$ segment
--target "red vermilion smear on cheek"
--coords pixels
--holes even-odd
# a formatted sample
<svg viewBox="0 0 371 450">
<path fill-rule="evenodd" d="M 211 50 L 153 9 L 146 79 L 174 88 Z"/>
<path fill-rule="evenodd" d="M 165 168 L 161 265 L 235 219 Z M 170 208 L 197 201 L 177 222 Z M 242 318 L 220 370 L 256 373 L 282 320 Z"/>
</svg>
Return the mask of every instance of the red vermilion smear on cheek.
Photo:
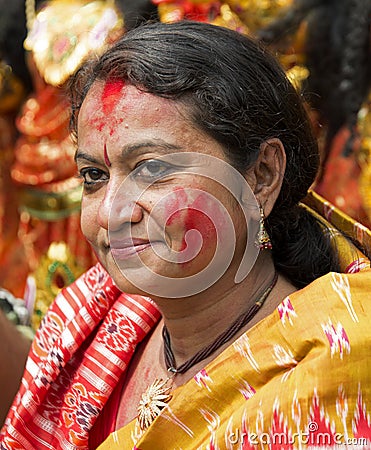
<svg viewBox="0 0 371 450">
<path fill-rule="evenodd" d="M 174 194 L 167 199 L 165 206 L 165 211 L 167 219 L 166 226 L 169 226 L 175 222 L 173 221 L 179 220 L 180 216 L 184 209 L 188 207 L 188 196 L 183 187 L 178 187 L 174 189 Z"/>
<path fill-rule="evenodd" d="M 203 241 L 203 246 L 210 244 L 216 239 L 216 229 L 213 220 L 221 214 L 217 205 L 210 205 L 210 198 L 208 195 L 201 193 L 196 198 L 189 206 L 186 211 L 186 215 L 184 221 L 185 233 L 190 230 L 197 230 L 201 234 Z M 192 237 L 188 236 L 188 245 L 191 251 L 193 246 Z M 187 246 L 184 236 L 181 250 L 184 250 Z M 195 244 L 199 238 L 195 235 Z"/>
<path fill-rule="evenodd" d="M 194 257 L 194 249 L 198 247 L 200 237 L 196 234 L 189 233 L 187 237 L 187 243 L 185 236 L 188 231 L 193 230 L 197 230 L 201 235 L 203 249 L 216 241 L 217 233 L 216 228 L 213 222 L 214 220 L 218 221 L 217 225 L 222 224 L 220 221 L 221 213 L 218 204 L 210 199 L 210 195 L 203 193 L 199 194 L 192 202 L 189 202 L 188 196 L 184 188 L 180 187 L 174 190 L 174 194 L 167 200 L 165 208 L 167 219 L 166 226 L 174 225 L 179 220 L 179 224 L 183 225 L 183 239 L 179 250 L 187 252 L 183 254 L 182 258 Z"/>
<path fill-rule="evenodd" d="M 102 104 L 103 108 L 103 112 L 106 114 L 110 114 L 114 109 L 117 104 L 121 98 L 120 94 L 125 84 L 123 80 L 108 80 L 105 84 L 101 97 Z"/>
</svg>

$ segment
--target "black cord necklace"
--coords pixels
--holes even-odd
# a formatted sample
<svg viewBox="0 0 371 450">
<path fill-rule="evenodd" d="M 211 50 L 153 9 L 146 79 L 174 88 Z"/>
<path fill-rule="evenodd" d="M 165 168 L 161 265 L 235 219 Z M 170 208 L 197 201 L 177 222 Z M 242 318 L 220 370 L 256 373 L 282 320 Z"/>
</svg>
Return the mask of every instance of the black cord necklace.
<svg viewBox="0 0 371 450">
<path fill-rule="evenodd" d="M 169 372 L 182 374 L 186 372 L 197 363 L 207 358 L 220 347 L 227 342 L 242 328 L 253 318 L 271 292 L 277 281 L 278 276 L 276 272 L 268 287 L 264 289 L 262 293 L 258 297 L 258 298 L 245 313 L 236 319 L 229 328 L 219 335 L 216 340 L 209 345 L 203 348 L 192 357 L 177 368 L 176 369 L 175 358 L 171 348 L 170 336 L 165 324 L 163 328 L 162 333 L 164 344 L 164 354 L 166 366 Z"/>
<path fill-rule="evenodd" d="M 165 380 L 161 379 L 156 379 L 142 396 L 141 400 L 138 407 L 138 423 L 139 427 L 142 432 L 146 430 L 161 411 L 171 399 L 171 391 L 174 377 L 178 373 L 182 374 L 186 372 L 193 366 L 207 358 L 228 341 L 252 319 L 263 304 L 276 284 L 278 277 L 276 271 L 269 285 L 260 292 L 256 300 L 246 312 L 235 320 L 230 327 L 218 336 L 216 340 L 199 351 L 193 356 L 178 367 L 176 367 L 175 358 L 171 346 L 170 336 L 165 324 L 163 328 L 162 333 L 164 344 L 164 356 L 166 365 L 168 372 L 172 373 L 173 377 Z"/>
</svg>

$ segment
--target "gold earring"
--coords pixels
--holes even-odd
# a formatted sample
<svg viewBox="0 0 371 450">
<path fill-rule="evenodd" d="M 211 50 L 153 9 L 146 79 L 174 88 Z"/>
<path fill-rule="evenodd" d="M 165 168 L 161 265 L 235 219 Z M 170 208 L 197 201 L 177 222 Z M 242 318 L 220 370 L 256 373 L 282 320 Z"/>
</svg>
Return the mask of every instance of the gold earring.
<svg viewBox="0 0 371 450">
<path fill-rule="evenodd" d="M 267 249 L 272 249 L 272 244 L 269 236 L 266 230 L 264 223 L 264 211 L 262 207 L 261 206 L 259 207 L 260 211 L 260 218 L 259 231 L 257 235 L 257 240 L 256 244 L 260 250 Z"/>
</svg>

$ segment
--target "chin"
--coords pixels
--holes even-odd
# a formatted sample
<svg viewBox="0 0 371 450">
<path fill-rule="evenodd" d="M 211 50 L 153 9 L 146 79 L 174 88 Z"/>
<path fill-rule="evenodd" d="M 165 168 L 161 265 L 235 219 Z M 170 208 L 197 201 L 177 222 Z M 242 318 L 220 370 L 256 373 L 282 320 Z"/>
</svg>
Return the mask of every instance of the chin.
<svg viewBox="0 0 371 450">
<path fill-rule="evenodd" d="M 204 269 L 210 261 L 209 258 L 202 258 L 202 261 L 198 260 L 197 264 L 187 263 L 180 264 L 176 263 L 164 263 L 164 261 L 153 255 L 142 255 L 140 262 L 136 259 L 129 258 L 124 261 L 118 261 L 118 264 L 110 253 L 103 258 L 99 258 L 102 265 L 112 278 L 117 287 L 123 292 L 130 294 L 141 295 L 150 297 L 173 298 L 177 298 L 179 294 L 178 289 L 187 290 L 183 284 L 187 285 L 191 282 L 187 278 L 198 273 Z"/>
<path fill-rule="evenodd" d="M 145 289 L 142 289 L 131 282 L 127 279 L 120 273 L 118 274 L 116 273 L 112 278 L 117 287 L 119 288 L 121 292 L 131 295 L 139 295 L 147 297 L 152 297 L 151 293 L 146 291 Z"/>
</svg>

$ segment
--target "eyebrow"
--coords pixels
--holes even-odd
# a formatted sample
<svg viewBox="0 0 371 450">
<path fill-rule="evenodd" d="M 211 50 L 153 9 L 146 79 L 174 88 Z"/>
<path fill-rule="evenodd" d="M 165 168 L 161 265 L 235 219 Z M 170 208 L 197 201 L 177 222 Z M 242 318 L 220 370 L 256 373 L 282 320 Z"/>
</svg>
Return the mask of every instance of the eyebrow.
<svg viewBox="0 0 371 450">
<path fill-rule="evenodd" d="M 96 158 L 92 157 L 89 153 L 84 152 L 79 149 L 77 149 L 74 156 L 75 163 L 76 161 L 81 159 L 86 160 L 93 163 L 99 163 L 99 162 Z"/>
<path fill-rule="evenodd" d="M 162 154 L 167 154 L 171 151 L 177 151 L 182 150 L 182 147 L 167 142 L 160 139 L 156 139 L 154 140 L 141 142 L 133 144 L 129 144 L 122 147 L 120 160 L 125 161 L 132 153 L 136 152 L 139 154 L 143 153 L 149 149 L 154 149 L 158 150 Z M 75 162 L 82 159 L 94 163 L 99 163 L 100 161 L 95 158 L 88 153 L 83 151 L 79 147 L 76 151 L 74 158 Z"/>
<path fill-rule="evenodd" d="M 141 142 L 134 144 L 129 144 L 122 147 L 121 157 L 124 161 L 131 153 L 137 152 L 139 154 L 143 153 L 149 149 L 154 149 L 158 150 L 162 154 L 166 154 L 170 151 L 179 150 L 183 148 L 174 144 L 171 144 L 161 139 L 153 139 L 155 140 Z"/>
</svg>

